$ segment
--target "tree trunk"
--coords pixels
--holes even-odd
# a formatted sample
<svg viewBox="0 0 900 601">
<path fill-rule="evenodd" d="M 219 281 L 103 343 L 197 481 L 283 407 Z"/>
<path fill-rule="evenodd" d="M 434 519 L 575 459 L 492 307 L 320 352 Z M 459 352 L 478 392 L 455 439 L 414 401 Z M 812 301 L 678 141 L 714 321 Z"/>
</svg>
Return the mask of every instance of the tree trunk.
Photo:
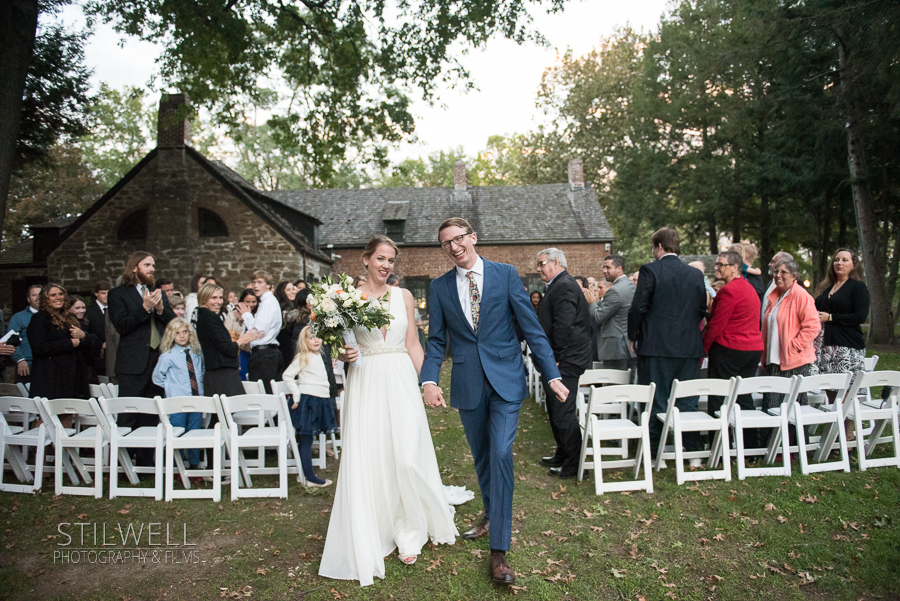
<svg viewBox="0 0 900 601">
<path fill-rule="evenodd" d="M 767 266 L 773 255 L 771 240 L 770 213 L 769 204 L 769 198 L 767 193 L 763 193 L 760 198 L 760 222 L 759 226 L 760 238 L 760 245 L 759 252 L 761 260 L 766 262 L 760 264 Z"/>
<path fill-rule="evenodd" d="M 739 243 L 742 237 L 742 224 L 741 203 L 734 203 L 732 217 L 733 221 L 732 226 L 732 239 L 734 243 Z"/>
<path fill-rule="evenodd" d="M 29 67 L 35 42 L 38 17 L 38 0 L 0 0 L 0 40 L 3 40 L 3 57 L 0 61 L 0 232 L 2 232 L 6 213 L 8 195 L 15 156 L 27 71 Z"/>
<path fill-rule="evenodd" d="M 714 255 L 718 255 L 718 238 L 716 222 L 714 216 L 708 216 L 708 237 L 710 254 Z"/>
<path fill-rule="evenodd" d="M 889 313 L 889 303 L 886 297 L 885 276 L 877 238 L 878 234 L 869 184 L 864 141 L 860 132 L 853 104 L 850 98 L 849 87 L 853 77 L 852 69 L 848 62 L 845 41 L 838 31 L 838 44 L 842 100 L 848 147 L 848 159 L 852 192 L 861 246 L 861 255 L 866 274 L 866 280 L 870 295 L 870 324 L 868 334 L 869 342 L 879 344 L 888 344 L 891 336 Z"/>
<path fill-rule="evenodd" d="M 890 274 L 887 281 L 886 289 L 886 294 L 888 301 L 889 311 L 893 306 L 893 301 L 895 297 L 896 289 L 898 281 L 898 269 L 900 269 L 900 222 L 894 225 L 894 239 L 893 250 L 890 261 Z M 895 330 L 900 312 L 900 305 L 897 309 L 892 311 L 890 315 L 890 322 L 891 342 L 893 342 L 893 334 Z"/>
</svg>

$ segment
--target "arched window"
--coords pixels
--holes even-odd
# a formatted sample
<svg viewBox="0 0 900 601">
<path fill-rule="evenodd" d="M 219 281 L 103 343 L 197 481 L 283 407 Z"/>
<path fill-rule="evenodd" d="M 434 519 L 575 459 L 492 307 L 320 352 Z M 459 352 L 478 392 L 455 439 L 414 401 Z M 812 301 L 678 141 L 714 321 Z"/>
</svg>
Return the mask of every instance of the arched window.
<svg viewBox="0 0 900 601">
<path fill-rule="evenodd" d="M 210 210 L 202 208 L 198 208 L 198 228 L 200 237 L 228 237 L 228 228 L 222 219 L 214 212 Z"/>
<path fill-rule="evenodd" d="M 148 215 L 146 209 L 141 209 L 131 214 L 122 221 L 117 232 L 117 237 L 119 241 L 144 240 L 147 238 L 148 226 Z"/>
</svg>

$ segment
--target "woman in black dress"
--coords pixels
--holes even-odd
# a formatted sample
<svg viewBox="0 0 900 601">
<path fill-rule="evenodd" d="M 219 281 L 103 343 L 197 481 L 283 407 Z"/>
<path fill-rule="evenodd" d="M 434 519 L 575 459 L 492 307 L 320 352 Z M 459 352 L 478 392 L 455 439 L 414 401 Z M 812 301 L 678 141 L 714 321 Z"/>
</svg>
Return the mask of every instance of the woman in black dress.
<svg viewBox="0 0 900 601">
<path fill-rule="evenodd" d="M 839 248 L 835 253 L 826 278 L 817 288 L 815 304 L 823 330 L 817 345 L 818 350 L 817 365 L 820 374 L 851 372 L 855 374 L 862 369 L 865 356 L 865 339 L 860 326 L 868 316 L 870 299 L 868 289 L 862 280 L 859 259 L 851 249 Z"/>
<path fill-rule="evenodd" d="M 204 390 L 207 395 L 221 394 L 230 396 L 241 395 L 245 393 L 240 377 L 239 346 L 260 338 L 260 333 L 254 330 L 243 333 L 235 341 L 218 315 L 224 301 L 223 288 L 215 284 L 206 283 L 198 290 L 197 335 L 201 346 L 206 370 L 204 377 Z"/>
<path fill-rule="evenodd" d="M 40 294 L 40 309 L 32 318 L 28 328 L 28 337 L 32 348 L 33 360 L 30 396 L 52 399 L 61 398 L 89 398 L 89 374 L 86 361 L 79 347 L 88 343 L 87 336 L 74 315 L 68 312 L 66 291 L 61 285 L 51 283 L 44 286 Z"/>
</svg>

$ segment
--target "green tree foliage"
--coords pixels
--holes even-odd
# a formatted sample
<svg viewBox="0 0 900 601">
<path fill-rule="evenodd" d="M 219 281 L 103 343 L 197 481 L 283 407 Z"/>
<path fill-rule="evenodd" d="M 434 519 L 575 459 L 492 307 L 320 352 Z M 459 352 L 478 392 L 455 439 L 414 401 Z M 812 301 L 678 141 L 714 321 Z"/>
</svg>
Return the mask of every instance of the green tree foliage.
<svg viewBox="0 0 900 601">
<path fill-rule="evenodd" d="M 409 98 L 414 89 L 429 99 L 440 82 L 468 76 L 449 48 L 459 42 L 465 47 L 479 47 L 497 33 L 519 42 L 542 38 L 528 29 L 529 9 L 541 0 L 421 0 L 390 2 L 379 1 L 301 0 L 297 2 L 198 0 L 90 0 L 86 6 L 90 17 L 112 23 L 120 32 L 163 44 L 165 49 L 159 64 L 164 82 L 188 94 L 195 105 L 209 108 L 218 124 L 234 125 L 243 121 L 245 106 L 266 104 L 266 88 L 286 88 L 291 92 L 278 98 L 264 134 L 287 155 L 307 166 L 309 182 L 330 186 L 337 166 L 351 149 L 366 149 L 360 157 L 381 168 L 387 165 L 387 147 L 413 132 L 414 122 L 409 110 Z M 545 0 L 551 10 L 561 9 L 564 0 Z"/>
<path fill-rule="evenodd" d="M 157 108 L 142 87 L 127 87 L 119 91 L 104 83 L 88 109 L 90 131 L 78 141 L 86 163 L 106 189 L 110 188 L 121 178 L 155 146 L 155 133 L 157 126 Z"/>
<path fill-rule="evenodd" d="M 103 194 L 103 188 L 84 162 L 79 148 L 70 144 L 52 146 L 43 160 L 30 162 L 17 171 L 11 182 L 8 214 L 4 225 L 3 246 L 19 242 L 30 235 L 29 226 L 66 217 L 77 217 Z"/>
</svg>

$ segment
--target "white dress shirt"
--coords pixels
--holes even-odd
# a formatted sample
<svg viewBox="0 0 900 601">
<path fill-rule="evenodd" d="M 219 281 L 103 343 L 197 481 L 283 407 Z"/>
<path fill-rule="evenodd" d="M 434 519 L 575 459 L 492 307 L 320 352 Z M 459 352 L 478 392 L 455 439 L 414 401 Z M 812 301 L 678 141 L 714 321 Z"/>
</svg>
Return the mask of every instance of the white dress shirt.
<svg viewBox="0 0 900 601">
<path fill-rule="evenodd" d="M 459 299 L 465 316 L 470 326 L 474 327 L 474 323 L 472 317 L 472 311 L 470 294 L 469 290 L 470 282 L 468 275 L 469 271 L 473 272 L 475 276 L 475 282 L 481 297 L 483 297 L 484 269 L 484 263 L 482 258 L 478 256 L 477 260 L 471 270 L 467 270 L 457 266 L 456 269 L 456 280 Z"/>
<path fill-rule="evenodd" d="M 263 338 L 250 343 L 251 349 L 263 345 L 278 344 L 276 338 L 280 332 L 282 325 L 282 311 L 278 301 L 271 290 L 264 293 L 259 300 L 259 306 L 255 316 L 249 312 L 243 313 L 242 318 L 248 330 L 254 329 L 266 333 Z"/>
<path fill-rule="evenodd" d="M 95 300 L 95 302 L 100 308 L 102 313 L 105 315 L 107 309 L 107 305 L 102 304 L 99 300 Z"/>
</svg>

